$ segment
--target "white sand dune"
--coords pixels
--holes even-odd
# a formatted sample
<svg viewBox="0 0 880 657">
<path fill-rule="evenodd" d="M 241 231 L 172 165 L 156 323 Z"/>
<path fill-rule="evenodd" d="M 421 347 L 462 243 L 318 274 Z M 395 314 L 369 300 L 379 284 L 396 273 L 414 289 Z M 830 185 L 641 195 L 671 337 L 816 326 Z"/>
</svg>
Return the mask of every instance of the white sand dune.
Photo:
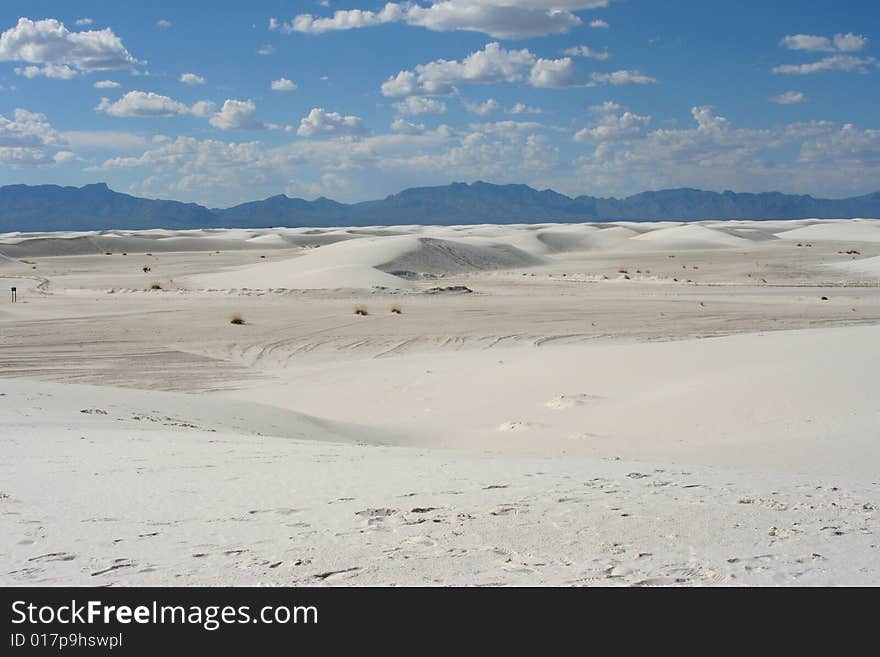
<svg viewBox="0 0 880 657">
<path fill-rule="evenodd" d="M 675 250 L 698 249 L 735 248 L 750 244 L 749 240 L 735 235 L 697 224 L 686 224 L 661 228 L 632 237 L 629 242 L 633 244 L 648 245 L 652 248 Z"/>
<path fill-rule="evenodd" d="M 386 272 L 404 272 L 416 274 L 453 274 L 467 272 L 526 267 L 541 263 L 538 258 L 507 244 L 483 243 L 479 244 L 406 235 L 386 237 L 370 237 L 337 243 L 310 251 L 297 258 L 276 262 L 263 263 L 221 273 L 200 275 L 184 279 L 183 284 L 195 288 L 238 289 L 299 288 L 303 289 L 379 287 L 403 289 L 413 288 L 412 284 L 403 278 Z"/>
<path fill-rule="evenodd" d="M 0 553 L 0 585 L 879 585 L 878 376 L 880 369 L 880 243 L 874 237 L 876 222 L 793 221 L 435 226 L 30 234 L 0 235 L 0 283 L 19 286 L 19 303 L 0 294 Z M 354 316 L 355 305 L 369 306 L 368 315 Z"/>
<path fill-rule="evenodd" d="M 385 383 L 364 365 L 314 370 L 305 385 L 275 389 L 286 404 L 341 409 L 368 422 L 356 432 L 372 446 L 345 444 L 350 428 L 231 399 L 5 381 L 0 406 L 4 459 L 0 466 L 4 513 L 3 584 L 339 584 L 863 585 L 880 583 L 877 545 L 876 420 L 880 407 L 871 382 L 879 364 L 865 354 L 879 336 L 875 327 L 663 344 L 513 352 L 494 365 L 466 358 L 384 361 Z M 476 426 L 486 435 L 474 452 L 375 446 L 400 435 L 473 439 Z M 555 458 L 548 428 L 572 445 L 565 456 Z M 550 390 L 567 392 L 547 399 Z"/>
<path fill-rule="evenodd" d="M 821 241 L 880 242 L 880 220 L 872 219 L 856 219 L 852 220 L 827 220 L 777 233 L 779 239 L 802 241 L 806 240 Z"/>
<path fill-rule="evenodd" d="M 827 267 L 856 276 L 867 276 L 874 279 L 880 279 L 880 255 L 868 258 L 859 258 L 845 262 L 828 264 Z"/>
</svg>

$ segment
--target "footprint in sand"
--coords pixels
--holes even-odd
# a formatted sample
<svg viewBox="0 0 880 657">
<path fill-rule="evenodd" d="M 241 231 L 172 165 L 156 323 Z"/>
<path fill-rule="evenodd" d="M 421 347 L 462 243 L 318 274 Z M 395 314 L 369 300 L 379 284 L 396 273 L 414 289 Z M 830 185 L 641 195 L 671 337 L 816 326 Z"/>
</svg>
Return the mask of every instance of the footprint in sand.
<svg viewBox="0 0 880 657">
<path fill-rule="evenodd" d="M 561 394 L 554 397 L 545 404 L 546 407 L 556 410 L 563 410 L 585 405 L 591 402 L 598 401 L 600 397 L 583 393 L 576 394 Z"/>
<path fill-rule="evenodd" d="M 498 431 L 507 432 L 518 432 L 527 431 L 534 427 L 532 423 L 524 421 L 510 421 L 501 424 L 498 428 Z"/>
</svg>

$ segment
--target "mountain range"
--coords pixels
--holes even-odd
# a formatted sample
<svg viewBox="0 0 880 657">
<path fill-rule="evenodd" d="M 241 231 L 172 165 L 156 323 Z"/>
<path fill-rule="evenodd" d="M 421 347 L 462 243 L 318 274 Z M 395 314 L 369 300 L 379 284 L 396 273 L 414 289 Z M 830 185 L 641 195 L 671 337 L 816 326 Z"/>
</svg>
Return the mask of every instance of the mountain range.
<svg viewBox="0 0 880 657">
<path fill-rule="evenodd" d="M 569 197 L 549 189 L 540 191 L 525 185 L 499 185 L 477 182 L 407 189 L 383 199 L 350 204 L 340 203 L 324 197 L 311 201 L 280 195 L 223 209 L 211 209 L 192 203 L 141 198 L 113 191 L 104 182 L 77 187 L 11 185 L 0 187 L 0 232 L 169 228 L 176 229 L 245 227 L 307 227 L 424 224 L 452 224 L 667 220 L 684 221 L 723 219 L 880 218 L 880 192 L 846 199 L 823 199 L 805 195 L 788 195 L 777 192 L 759 193 L 712 192 L 693 189 L 674 189 L 644 192 L 621 199 L 585 196 Z"/>
</svg>

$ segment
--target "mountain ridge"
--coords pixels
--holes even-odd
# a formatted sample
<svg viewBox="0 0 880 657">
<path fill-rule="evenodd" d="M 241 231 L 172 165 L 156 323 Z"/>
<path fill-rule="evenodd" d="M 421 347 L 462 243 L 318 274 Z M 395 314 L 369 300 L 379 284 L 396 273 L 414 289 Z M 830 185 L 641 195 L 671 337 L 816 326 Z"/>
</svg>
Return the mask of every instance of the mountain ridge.
<svg viewBox="0 0 880 657">
<path fill-rule="evenodd" d="M 0 187 L 0 232 L 169 228 L 167 229 L 358 226 L 373 225 L 579 222 L 672 220 L 685 221 L 734 219 L 757 220 L 818 218 L 880 218 L 880 191 L 846 199 L 826 199 L 775 192 L 750 193 L 716 192 L 687 188 L 647 191 L 623 198 L 582 196 L 570 197 L 550 189 L 538 190 L 523 184 L 499 185 L 478 181 L 470 184 L 457 182 L 441 186 L 408 188 L 381 199 L 348 204 L 323 197 L 310 201 L 281 194 L 224 208 L 209 208 L 193 203 L 143 198 L 117 192 L 102 182 L 76 187 L 52 185 L 9 185 Z"/>
</svg>

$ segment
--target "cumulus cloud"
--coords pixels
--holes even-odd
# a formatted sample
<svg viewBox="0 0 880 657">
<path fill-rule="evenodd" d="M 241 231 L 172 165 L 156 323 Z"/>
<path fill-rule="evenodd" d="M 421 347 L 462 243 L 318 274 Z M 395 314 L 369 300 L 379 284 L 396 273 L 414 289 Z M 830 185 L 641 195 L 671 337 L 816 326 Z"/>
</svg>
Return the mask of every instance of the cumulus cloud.
<svg viewBox="0 0 880 657">
<path fill-rule="evenodd" d="M 354 136 L 363 134 L 367 131 L 361 119 L 353 115 L 344 116 L 336 112 L 328 112 L 322 108 L 313 108 L 308 115 L 301 120 L 297 134 L 304 137 L 327 136 Z"/>
<path fill-rule="evenodd" d="M 542 109 L 535 107 L 529 106 L 521 102 L 519 102 L 504 110 L 506 114 L 516 115 L 525 114 L 539 114 L 544 113 Z"/>
<path fill-rule="evenodd" d="M 245 101 L 229 99 L 224 102 L 220 110 L 210 118 L 209 123 L 215 127 L 225 130 L 265 130 L 269 127 L 257 119 L 257 109 L 255 104 L 250 100 Z"/>
<path fill-rule="evenodd" d="M 495 100 L 490 98 L 481 103 L 464 102 L 464 106 L 468 112 L 481 116 L 486 116 L 495 111 L 500 107 L 499 103 Z"/>
<path fill-rule="evenodd" d="M 772 103 L 784 105 L 797 104 L 807 102 L 807 97 L 804 92 L 796 91 L 789 91 L 778 95 L 774 96 L 769 99 Z"/>
<path fill-rule="evenodd" d="M 591 149 L 576 161 L 577 178 L 594 189 L 603 189 L 605 193 L 631 193 L 642 189 L 686 186 L 714 189 L 755 189 L 782 188 L 786 190 L 816 193 L 823 189 L 863 189 L 880 170 L 880 131 L 860 130 L 852 126 L 836 127 L 833 123 L 822 121 L 789 124 L 763 129 L 738 128 L 707 105 L 692 108 L 693 125 L 679 129 L 659 129 L 641 132 L 626 138 L 601 141 L 590 139 Z M 613 111 L 620 118 L 621 107 Z M 792 160 L 791 151 L 799 154 Z"/>
<path fill-rule="evenodd" d="M 577 85 L 572 59 L 568 57 L 554 60 L 542 59 L 538 59 L 535 63 L 530 72 L 529 81 L 532 86 L 542 88 L 563 88 Z"/>
<path fill-rule="evenodd" d="M 66 144 L 59 134 L 49 123 L 45 115 L 18 108 L 14 111 L 12 119 L 0 114 L 0 164 L 12 166 L 27 166 L 50 165 L 57 162 L 54 157 L 61 152 L 60 146 Z"/>
<path fill-rule="evenodd" d="M 107 98 L 102 98 L 100 104 L 94 109 L 115 117 L 168 117 L 189 114 L 191 109 L 186 105 L 169 97 L 150 92 L 136 91 L 130 91 L 122 96 L 119 100 L 112 102 Z"/>
<path fill-rule="evenodd" d="M 85 18 L 80 18 L 75 21 L 76 26 L 87 26 L 92 25 L 94 21 L 90 18 L 84 17 Z"/>
<path fill-rule="evenodd" d="M 274 91 L 293 91 L 297 89 L 297 85 L 289 79 L 283 77 L 276 80 L 271 81 L 271 89 Z"/>
<path fill-rule="evenodd" d="M 564 51 L 564 54 L 574 57 L 581 57 L 590 58 L 602 61 L 608 60 L 610 56 L 607 51 L 596 51 L 586 45 L 580 45 L 578 46 L 570 47 Z"/>
<path fill-rule="evenodd" d="M 165 19 L 161 19 L 156 22 L 157 27 L 163 29 L 171 27 L 172 24 L 170 20 Z"/>
<path fill-rule="evenodd" d="M 777 74 L 805 75 L 822 72 L 835 71 L 851 72 L 855 71 L 866 72 L 877 60 L 872 57 L 859 57 L 838 54 L 830 56 L 814 62 L 795 65 L 780 65 L 773 68 L 773 72 Z"/>
<path fill-rule="evenodd" d="M 205 78 L 196 74 L 187 72 L 189 73 L 184 73 L 180 76 L 179 81 L 185 84 L 190 85 L 205 85 Z"/>
<path fill-rule="evenodd" d="M 595 19 L 590 22 L 590 27 L 595 29 L 610 28 L 609 23 L 604 20 L 600 19 Z"/>
<path fill-rule="evenodd" d="M 24 67 L 17 67 L 14 69 L 16 74 L 28 78 L 42 77 L 67 80 L 76 77 L 79 73 L 74 69 L 65 65 L 60 65 L 48 64 L 43 66 L 37 66 L 33 65 Z"/>
<path fill-rule="evenodd" d="M 102 80 L 94 82 L 94 88 L 103 89 L 107 89 L 118 88 L 121 86 L 120 83 L 110 80 Z"/>
<path fill-rule="evenodd" d="M 388 79 L 380 88 L 384 96 L 447 95 L 455 93 L 457 84 L 486 84 L 506 82 L 527 82 L 538 87 L 569 86 L 575 84 L 571 58 L 555 60 L 540 59 L 528 50 L 505 50 L 496 41 L 486 45 L 484 49 L 472 53 L 462 60 L 438 60 L 416 66 L 415 71 L 402 71 Z"/>
<path fill-rule="evenodd" d="M 320 17 L 309 14 L 299 14 L 289 21 L 270 20 L 268 29 L 291 32 L 318 34 L 330 31 L 357 29 L 392 23 L 405 23 L 412 26 L 419 26 L 434 31 L 474 31 L 484 33 L 496 38 L 522 38 L 562 33 L 582 24 L 582 20 L 572 12 L 608 6 L 608 0 L 441 0 L 423 4 L 412 2 L 390 2 L 377 11 L 355 9 L 335 11 L 331 17 Z"/>
<path fill-rule="evenodd" d="M 110 28 L 77 32 L 68 30 L 62 23 L 54 19 L 34 20 L 21 17 L 15 27 L 5 30 L 0 37 L 0 61 L 11 61 L 22 62 L 32 65 L 22 69 L 22 74 L 31 77 L 35 75 L 45 75 L 49 77 L 69 77 L 84 72 L 130 68 L 138 63 L 126 49 L 121 40 Z"/>
<path fill-rule="evenodd" d="M 401 101 L 397 102 L 393 104 L 394 109 L 399 113 L 405 115 L 439 114 L 447 112 L 447 107 L 444 102 L 435 99 L 417 96 L 410 96 Z"/>
<path fill-rule="evenodd" d="M 607 102 L 601 105 L 592 107 L 591 111 L 598 116 L 598 121 L 594 126 L 582 129 L 574 135 L 575 141 L 584 142 L 604 142 L 621 140 L 640 136 L 651 122 L 651 117 L 639 115 L 628 111 L 616 103 Z"/>
<path fill-rule="evenodd" d="M 787 35 L 780 42 L 780 47 L 790 50 L 795 50 L 817 52 L 855 52 L 862 51 L 867 45 L 868 41 L 866 37 L 852 33 L 842 34 L 838 33 L 831 37 L 803 34 Z"/>
<path fill-rule="evenodd" d="M 212 124 L 222 128 L 228 123 L 233 125 L 234 121 L 235 107 L 224 105 L 225 113 L 221 110 L 222 117 L 217 112 L 216 104 L 205 100 L 189 105 L 169 97 L 152 92 L 136 91 L 130 91 L 114 102 L 105 97 L 101 99 L 95 110 L 118 118 L 163 118 L 188 115 L 203 118 L 211 118 Z M 238 103 L 241 101 L 227 101 L 227 103 Z"/>
<path fill-rule="evenodd" d="M 595 86 L 609 84 L 617 86 L 631 84 L 655 84 L 657 80 L 642 73 L 636 70 L 619 70 L 609 73 L 593 73 L 591 76 L 591 82 L 588 86 Z"/>
<path fill-rule="evenodd" d="M 391 127 L 394 132 L 411 135 L 422 135 L 426 130 L 426 125 L 419 123 L 413 123 L 398 117 L 392 123 Z"/>
</svg>

